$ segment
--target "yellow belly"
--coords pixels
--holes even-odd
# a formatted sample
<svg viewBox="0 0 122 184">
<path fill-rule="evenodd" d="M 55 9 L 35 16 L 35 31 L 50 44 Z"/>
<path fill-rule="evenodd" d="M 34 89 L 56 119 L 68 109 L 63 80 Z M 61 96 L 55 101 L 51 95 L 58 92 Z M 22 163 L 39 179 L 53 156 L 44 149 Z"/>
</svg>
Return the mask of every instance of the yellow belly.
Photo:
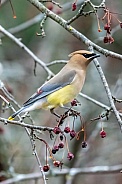
<svg viewBox="0 0 122 184">
<path fill-rule="evenodd" d="M 70 102 L 76 97 L 77 93 L 73 86 L 69 85 L 66 86 L 59 90 L 47 96 L 47 101 L 43 107 L 43 108 L 47 108 L 49 109 L 54 108 L 58 106 L 62 106 Z"/>
</svg>

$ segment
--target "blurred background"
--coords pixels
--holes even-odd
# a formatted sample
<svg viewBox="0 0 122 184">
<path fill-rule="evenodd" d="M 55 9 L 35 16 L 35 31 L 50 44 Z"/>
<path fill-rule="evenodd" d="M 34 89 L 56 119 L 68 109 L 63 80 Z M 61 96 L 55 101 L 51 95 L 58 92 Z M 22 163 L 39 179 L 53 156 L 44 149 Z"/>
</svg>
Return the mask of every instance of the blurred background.
<svg viewBox="0 0 122 184">
<path fill-rule="evenodd" d="M 69 145 L 71 151 L 75 156 L 74 160 L 70 162 L 64 159 L 64 168 L 71 167 L 79 168 L 97 166 L 112 166 L 122 164 L 122 142 L 121 144 L 122 137 L 120 129 L 115 117 L 112 113 L 108 121 L 105 119 L 103 123 L 104 129 L 108 136 L 102 140 L 99 134 L 101 128 L 101 124 L 98 120 L 90 124 L 90 119 L 95 118 L 105 110 L 84 98 L 79 95 L 78 99 L 82 104 L 75 109 L 80 111 L 87 125 L 87 134 L 88 146 L 86 149 L 82 149 L 81 144 L 83 137 L 81 134 L 80 140 L 73 139 Z M 8 90 L 14 97 L 17 102 L 21 105 L 35 92 L 37 88 L 43 84 L 47 78 L 47 74 L 41 66 L 37 64 L 36 71 L 36 77 L 34 74 L 34 62 L 32 58 L 12 41 L 8 38 L 0 34 L 1 39 L 0 52 L 0 78 Z M 59 25 L 49 18 L 46 21 L 44 26 L 46 37 L 37 36 L 36 33 L 40 33 L 40 21 L 25 29 L 13 34 L 18 38 L 38 57 L 45 63 L 49 63 L 55 60 L 68 60 L 68 54 L 74 51 L 82 49 L 88 49 L 85 45 L 74 37 Z M 35 158 L 32 154 L 33 153 L 29 138 L 23 128 L 12 125 L 5 126 L 1 122 L 0 127 L 0 172 L 6 171 L 8 174 L 13 173 L 23 173 L 40 172 Z M 92 41 L 102 47 L 115 52 L 122 54 L 122 31 L 117 20 L 118 19 L 122 22 L 122 1 L 106 0 L 106 5 L 111 11 L 118 14 L 112 14 L 116 17 L 112 17 L 112 36 L 114 39 L 114 44 L 104 44 L 103 39 L 106 34 L 104 30 L 104 22 L 100 21 L 102 32 L 98 33 L 97 19 L 94 14 L 85 17 L 81 17 L 72 24 L 72 26 L 87 37 Z M 0 10 L 0 24 L 7 30 L 14 28 L 35 17 L 40 13 L 34 6 L 27 1 L 23 0 L 12 0 L 12 4 L 14 8 L 17 18 L 13 20 L 12 10 L 9 1 L 3 1 Z M 122 99 L 122 61 L 101 55 L 99 61 L 111 90 L 112 95 L 119 99 Z M 82 92 L 94 99 L 108 106 L 110 105 L 100 77 L 93 62 L 88 66 L 88 70 L 85 84 Z M 70 183 L 75 184 L 81 183 L 84 184 L 110 184 L 120 184 L 122 180 L 122 175 L 118 173 L 119 174 L 99 174 L 79 175 L 70 181 Z M 36 125 L 42 125 L 52 127 L 56 126 L 56 120 L 48 111 L 39 110 L 30 113 Z M 45 151 L 43 143 L 36 141 L 39 157 L 43 164 L 45 164 Z M 63 184 L 68 184 L 69 179 L 63 175 L 59 177 L 50 177 L 48 182 L 52 183 L 57 182 Z M 71 7 L 59 15 L 68 21 L 73 15 L 75 15 L 79 7 L 73 12 Z M 63 64 L 57 64 L 49 67 L 55 74 L 62 68 Z M 8 108 L 4 113 L 1 109 L 0 113 L 1 117 L 7 118 L 13 112 Z M 55 12 L 60 13 L 60 8 L 50 3 L 45 4 L 49 9 L 53 9 Z M 45 138 L 51 146 L 54 142 L 51 141 L 47 132 L 43 132 L 41 136 Z M 104 10 L 98 10 L 98 17 L 101 18 L 104 14 Z M 67 4 L 66 0 L 58 1 L 64 8 Z M 122 106 L 121 103 L 116 103 L 117 109 L 121 111 Z M 78 120 L 75 128 L 78 130 L 81 124 Z M 91 2 L 99 5 L 101 1 L 99 0 L 95 0 Z M 86 11 L 90 11 L 90 7 L 86 7 Z M 56 157 L 60 159 L 62 152 Z M 28 182 L 34 184 L 36 182 L 33 180 Z M 24 181 L 18 183 L 29 183 Z M 73 3 L 73 1 L 68 1 L 68 3 Z M 60 109 L 56 110 L 61 113 Z M 4 179 L 1 176 L 1 181 Z"/>
</svg>

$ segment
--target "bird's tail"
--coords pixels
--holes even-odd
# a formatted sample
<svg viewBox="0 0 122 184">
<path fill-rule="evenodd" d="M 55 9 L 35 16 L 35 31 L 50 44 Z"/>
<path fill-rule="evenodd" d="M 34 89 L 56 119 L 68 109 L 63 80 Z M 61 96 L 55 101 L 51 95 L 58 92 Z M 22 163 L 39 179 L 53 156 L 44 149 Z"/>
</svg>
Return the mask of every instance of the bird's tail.
<svg viewBox="0 0 122 184">
<path fill-rule="evenodd" d="M 23 112 L 24 108 L 23 106 L 21 109 L 20 109 L 9 117 L 8 120 L 14 120 L 14 118 L 22 112 Z"/>
</svg>

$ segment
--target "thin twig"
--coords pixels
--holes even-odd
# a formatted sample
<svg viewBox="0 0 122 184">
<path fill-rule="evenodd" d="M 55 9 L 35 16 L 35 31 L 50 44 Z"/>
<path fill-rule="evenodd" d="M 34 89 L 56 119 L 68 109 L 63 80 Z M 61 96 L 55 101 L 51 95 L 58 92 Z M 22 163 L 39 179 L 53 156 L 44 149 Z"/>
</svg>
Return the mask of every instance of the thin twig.
<svg viewBox="0 0 122 184">
<path fill-rule="evenodd" d="M 35 61 L 40 65 L 41 65 L 43 69 L 47 72 L 48 76 L 50 76 L 50 77 L 54 75 L 52 71 L 47 67 L 45 63 L 38 58 L 31 50 L 27 47 L 18 39 L 10 33 L 7 31 L 0 25 L 0 32 L 1 32 L 8 37 L 13 41 L 22 49 L 27 53 L 30 55 L 28 56 L 31 56 L 34 60 Z"/>
<path fill-rule="evenodd" d="M 104 86 L 106 93 L 108 97 L 109 102 L 112 109 L 119 124 L 121 130 L 122 132 L 122 121 L 120 117 L 119 113 L 116 108 L 113 100 L 111 92 L 106 79 L 101 67 L 97 59 L 94 59 L 94 63 L 98 71 Z M 89 47 L 90 51 L 94 52 L 93 51 L 93 47 Z"/>
<path fill-rule="evenodd" d="M 34 130 L 32 127 L 30 132 L 28 129 L 30 127 L 27 127 L 20 116 L 19 114 L 18 116 L 20 121 L 18 121 L 18 124 L 17 123 L 16 121 L 16 125 L 19 125 L 21 126 L 23 123 L 23 126 L 30 140 L 33 150 L 33 152 L 36 158 L 37 162 L 39 166 L 39 168 L 41 172 L 44 183 L 45 184 L 47 184 L 45 174 L 43 170 L 42 165 L 37 152 L 36 147 L 34 144 L 34 141 L 31 136 L 31 131 Z M 4 95 L 16 105 L 19 107 L 20 107 L 18 103 L 14 100 L 13 96 L 9 93 L 5 87 L 3 82 L 1 80 L 0 82 L 0 89 L 3 91 Z M 11 104 L 10 106 L 10 104 L 1 94 L 0 96 L 4 102 L 8 104 L 15 113 L 15 110 Z M 0 121 L 4 123 L 6 125 L 8 123 L 10 123 L 10 121 L 6 119 L 2 118 L 0 118 Z M 31 117 L 29 115 L 29 118 L 33 124 L 33 121 Z M 15 123 L 14 121 L 13 124 Z M 35 125 L 30 125 L 33 126 Z"/>
<path fill-rule="evenodd" d="M 62 18 L 46 8 L 42 3 L 38 2 L 38 0 L 27 0 L 43 13 L 47 14 L 48 18 L 49 17 L 60 25 L 66 30 L 69 32 L 79 40 L 83 42 L 84 44 L 88 46 L 92 46 L 94 49 L 103 54 L 106 56 L 108 56 L 118 59 L 122 60 L 122 55 L 116 53 L 103 48 L 94 43 L 85 36 L 79 32 L 70 25 L 67 24 L 67 21 Z"/>
<path fill-rule="evenodd" d="M 33 19 L 28 20 L 25 22 L 24 22 L 21 24 L 15 27 L 8 29 L 8 32 L 12 33 L 10 34 L 15 34 L 24 30 L 27 29 L 35 24 L 36 24 L 42 20 L 44 15 L 41 13 L 39 13 L 39 14 L 32 18 Z M 68 2 L 62 5 L 62 7 L 63 7 L 61 11 L 62 11 L 62 13 L 70 9 L 71 9 L 71 2 Z M 79 0 L 77 3 L 78 7 L 84 0 Z M 3 34 L 2 33 L 0 36 L 1 38 L 5 36 Z M 2 0 L 2 5 L 4 1 L 9 1 L 7 0 Z"/>
<path fill-rule="evenodd" d="M 78 11 L 76 15 L 75 13 L 75 16 L 71 18 L 71 19 L 66 22 L 69 24 L 70 24 L 80 17 L 81 16 L 86 16 L 96 12 L 98 9 L 106 7 L 105 6 L 105 0 L 103 0 L 99 6 L 97 6 L 92 3 L 90 2 L 92 1 L 86 0 L 85 0 Z M 87 12 L 82 11 L 84 10 L 84 9 L 87 5 L 88 3 L 92 8 L 94 10 L 91 10 Z"/>
</svg>

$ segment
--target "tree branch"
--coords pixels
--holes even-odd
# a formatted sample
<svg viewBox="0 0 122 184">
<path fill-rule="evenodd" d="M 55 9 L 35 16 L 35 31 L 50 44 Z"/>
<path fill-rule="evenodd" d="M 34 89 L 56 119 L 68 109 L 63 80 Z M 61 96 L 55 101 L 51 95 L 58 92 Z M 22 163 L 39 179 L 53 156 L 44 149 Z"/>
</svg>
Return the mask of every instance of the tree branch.
<svg viewBox="0 0 122 184">
<path fill-rule="evenodd" d="M 45 175 L 50 177 L 53 176 L 61 176 L 69 174 L 71 176 L 69 177 L 81 174 L 117 174 L 121 172 L 122 166 L 122 165 L 116 165 L 114 166 L 100 166 L 88 167 L 80 168 L 62 169 L 61 171 L 58 169 L 54 169 L 50 171 L 52 172 L 45 173 Z M 0 183 L 3 184 L 10 184 L 21 181 L 26 181 L 31 180 L 38 179 L 42 176 L 41 175 L 40 173 L 32 173 L 28 174 L 18 174 L 13 178 L 6 180 Z"/>
<path fill-rule="evenodd" d="M 17 121 L 8 120 L 4 118 L 1 118 L 0 116 L 0 121 L 4 123 L 5 125 L 8 124 L 19 125 L 17 126 L 25 127 L 30 129 L 34 129 L 44 131 L 49 131 L 49 132 L 53 130 L 53 128 L 49 127 L 39 126 L 27 124 L 23 122 Z"/>
<path fill-rule="evenodd" d="M 67 21 L 62 18 L 54 13 L 48 9 L 41 3 L 37 0 L 27 0 L 32 4 L 43 13 L 44 13 L 53 20 L 63 27 L 63 28 L 69 32 L 79 40 L 83 42 L 84 44 L 88 46 L 92 46 L 94 49 L 103 54 L 106 56 L 108 56 L 118 59 L 122 60 L 122 55 L 116 53 L 103 48 L 94 43 L 85 36 L 79 32 L 70 25 L 67 24 Z"/>
<path fill-rule="evenodd" d="M 94 62 L 94 63 L 98 71 L 104 86 L 105 90 L 107 94 L 110 105 L 112 109 L 119 124 L 121 130 L 122 132 L 122 121 L 119 115 L 119 113 L 116 108 L 113 100 L 111 92 L 106 79 L 101 67 L 97 59 L 95 57 Z M 89 47 L 90 51 L 94 52 L 93 51 L 93 48 L 91 47 Z"/>
</svg>

